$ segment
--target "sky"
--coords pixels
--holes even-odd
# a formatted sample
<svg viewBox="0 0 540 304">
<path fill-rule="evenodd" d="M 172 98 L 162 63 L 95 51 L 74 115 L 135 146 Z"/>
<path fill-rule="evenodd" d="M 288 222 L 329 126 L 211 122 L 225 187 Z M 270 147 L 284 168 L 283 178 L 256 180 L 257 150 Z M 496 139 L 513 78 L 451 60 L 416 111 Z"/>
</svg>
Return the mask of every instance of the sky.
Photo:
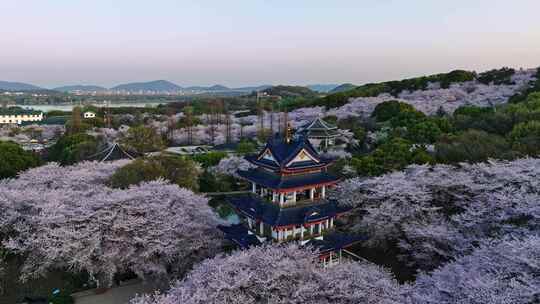
<svg viewBox="0 0 540 304">
<path fill-rule="evenodd" d="M 306 0 L 153 0 L 0 0 L 0 80 L 27 82 L 50 88 L 61 85 L 92 84 L 110 87 L 120 83 L 166 79 L 183 86 L 221 84 L 231 86 L 267 84 L 363 83 L 398 79 L 462 69 L 481 71 L 504 66 L 530 68 L 540 66 L 540 0 L 500 0 Z"/>
</svg>

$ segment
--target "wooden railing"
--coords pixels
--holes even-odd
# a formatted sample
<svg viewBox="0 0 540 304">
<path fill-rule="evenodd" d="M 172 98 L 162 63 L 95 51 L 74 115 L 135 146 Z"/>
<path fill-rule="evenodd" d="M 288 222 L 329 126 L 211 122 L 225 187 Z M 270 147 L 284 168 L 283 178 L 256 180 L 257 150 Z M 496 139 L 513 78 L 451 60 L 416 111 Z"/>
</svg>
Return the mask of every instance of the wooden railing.
<svg viewBox="0 0 540 304">
<path fill-rule="evenodd" d="M 345 249 L 342 249 L 342 252 L 346 254 L 350 257 L 354 259 L 352 260 L 362 261 L 368 263 L 372 263 L 366 259 L 355 254 Z"/>
</svg>

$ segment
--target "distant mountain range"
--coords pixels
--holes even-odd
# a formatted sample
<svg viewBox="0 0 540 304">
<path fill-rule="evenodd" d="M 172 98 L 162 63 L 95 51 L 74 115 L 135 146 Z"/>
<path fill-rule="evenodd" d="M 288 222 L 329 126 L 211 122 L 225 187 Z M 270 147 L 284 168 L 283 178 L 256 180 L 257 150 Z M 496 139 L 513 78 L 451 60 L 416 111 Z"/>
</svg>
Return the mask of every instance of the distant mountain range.
<svg viewBox="0 0 540 304">
<path fill-rule="evenodd" d="M 87 92 L 96 92 L 105 91 L 108 89 L 107 88 L 99 86 L 91 85 L 73 85 L 69 86 L 64 86 L 55 88 L 52 90 L 63 92 L 72 92 L 76 91 Z"/>
<path fill-rule="evenodd" d="M 155 80 L 157 81 L 143 82 L 139 82 L 123 84 L 115 86 L 111 90 L 116 91 L 120 91 L 135 92 L 144 91 L 167 92 L 177 92 L 181 90 L 181 87 L 171 82 L 163 80 Z"/>
<path fill-rule="evenodd" d="M 122 84 L 110 88 L 94 85 L 86 85 L 82 84 L 57 87 L 51 90 L 62 92 L 76 92 L 83 93 L 106 92 L 114 91 L 118 92 L 133 93 L 133 94 L 150 92 L 155 93 L 183 93 L 187 94 L 194 93 L 221 93 L 236 92 L 241 93 L 243 92 L 262 91 L 274 86 L 269 85 L 251 86 L 231 88 L 222 85 L 204 86 L 189 86 L 183 87 L 169 81 L 163 80 L 145 82 L 137 82 Z M 0 90 L 5 91 L 17 91 L 21 92 L 36 91 L 43 91 L 48 89 L 25 83 L 0 81 Z M 305 86 L 313 91 L 321 93 L 326 93 L 339 86 L 334 84 L 317 84 Z"/>
<path fill-rule="evenodd" d="M 258 91 L 262 91 L 271 87 L 273 86 L 271 85 L 263 85 L 259 86 L 255 86 L 241 87 L 232 89 L 232 90 L 242 92 L 249 92 Z"/>
<path fill-rule="evenodd" d="M 215 85 L 213 86 L 208 87 L 202 86 L 192 86 L 183 88 L 184 90 L 191 91 L 226 91 L 233 90 L 223 85 Z"/>
<path fill-rule="evenodd" d="M 25 83 L 15 82 L 0 81 L 0 90 L 9 91 L 28 91 L 43 90 L 43 88 L 29 84 Z"/>
</svg>

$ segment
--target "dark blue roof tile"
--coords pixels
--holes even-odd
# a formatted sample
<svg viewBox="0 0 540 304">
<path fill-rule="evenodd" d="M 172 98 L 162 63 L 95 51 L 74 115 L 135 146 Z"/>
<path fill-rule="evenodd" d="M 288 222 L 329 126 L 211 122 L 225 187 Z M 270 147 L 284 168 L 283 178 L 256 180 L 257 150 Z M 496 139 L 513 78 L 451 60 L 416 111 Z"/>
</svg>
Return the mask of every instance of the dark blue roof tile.
<svg viewBox="0 0 540 304">
<path fill-rule="evenodd" d="M 326 172 L 308 173 L 300 175 L 281 176 L 262 169 L 251 169 L 246 171 L 238 171 L 239 176 L 245 179 L 268 188 L 277 190 L 282 189 L 289 189 L 312 185 L 333 183 L 338 181 L 340 179 Z"/>
<path fill-rule="evenodd" d="M 280 226 L 297 225 L 325 220 L 350 210 L 349 208 L 339 206 L 333 201 L 326 201 L 309 205 L 285 208 L 281 208 L 277 205 L 270 203 L 255 195 L 239 195 L 228 198 L 229 203 L 244 215 L 256 220 L 261 220 L 265 223 L 272 226 Z"/>
<path fill-rule="evenodd" d="M 320 162 L 329 160 L 322 160 L 315 148 L 314 148 L 306 137 L 302 135 L 295 136 L 288 143 L 285 139 L 278 136 L 272 137 L 267 143 L 263 150 L 256 156 L 247 157 L 248 160 L 254 163 L 261 163 L 261 164 L 278 168 L 286 168 L 289 162 L 295 158 L 303 149 L 317 160 L 312 162 L 312 165 L 316 165 Z M 262 158 L 266 150 L 270 150 L 277 163 Z"/>
</svg>

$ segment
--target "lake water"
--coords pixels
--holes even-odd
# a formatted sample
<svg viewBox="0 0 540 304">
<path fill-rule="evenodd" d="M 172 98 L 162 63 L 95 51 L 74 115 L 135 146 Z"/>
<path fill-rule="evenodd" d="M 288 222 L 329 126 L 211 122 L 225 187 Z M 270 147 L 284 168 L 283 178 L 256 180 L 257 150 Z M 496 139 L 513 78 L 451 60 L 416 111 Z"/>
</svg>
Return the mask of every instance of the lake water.
<svg viewBox="0 0 540 304">
<path fill-rule="evenodd" d="M 64 111 L 72 111 L 73 108 L 79 104 L 61 104 L 59 105 L 20 105 L 21 107 L 26 108 L 31 108 L 38 111 L 47 112 L 55 110 Z M 111 103 L 110 107 L 155 107 L 164 103 Z M 84 104 L 86 105 L 90 105 L 98 107 L 102 107 L 106 105 L 100 103 L 93 104 Z"/>
</svg>

